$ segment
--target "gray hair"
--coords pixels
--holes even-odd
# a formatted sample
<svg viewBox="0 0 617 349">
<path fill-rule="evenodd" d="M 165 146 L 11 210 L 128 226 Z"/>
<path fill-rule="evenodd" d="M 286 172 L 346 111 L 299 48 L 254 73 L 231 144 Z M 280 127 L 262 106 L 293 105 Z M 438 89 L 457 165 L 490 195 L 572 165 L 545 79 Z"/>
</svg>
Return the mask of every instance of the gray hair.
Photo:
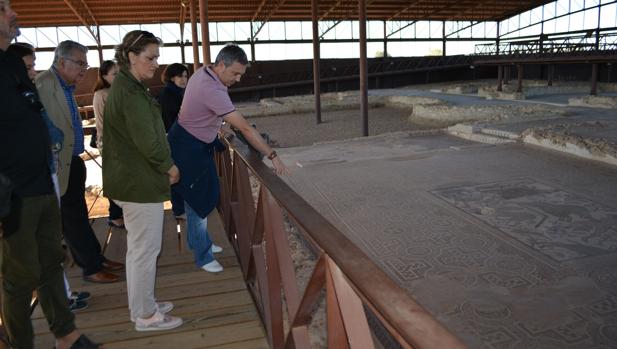
<svg viewBox="0 0 617 349">
<path fill-rule="evenodd" d="M 70 40 L 66 40 L 59 43 L 59 44 L 54 51 L 54 57 L 53 64 L 56 65 L 61 58 L 70 58 L 74 50 L 78 50 L 85 54 L 88 52 L 88 48 L 81 44 Z"/>
<path fill-rule="evenodd" d="M 248 65 L 248 61 L 247 56 L 244 50 L 235 43 L 228 43 L 219 52 L 215 60 L 214 65 L 218 65 L 221 61 L 224 62 L 225 67 L 230 67 L 235 61 L 243 65 Z"/>
</svg>

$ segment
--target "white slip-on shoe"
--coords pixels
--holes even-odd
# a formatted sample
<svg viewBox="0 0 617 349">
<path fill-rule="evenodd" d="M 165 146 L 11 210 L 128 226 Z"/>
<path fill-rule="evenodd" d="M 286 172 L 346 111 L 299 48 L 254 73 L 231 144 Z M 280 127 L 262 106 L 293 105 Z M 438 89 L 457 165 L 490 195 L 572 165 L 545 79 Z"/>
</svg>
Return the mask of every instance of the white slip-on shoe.
<svg viewBox="0 0 617 349">
<path fill-rule="evenodd" d="M 172 302 L 156 302 L 156 307 L 157 311 L 163 314 L 166 314 L 173 310 L 174 306 Z M 131 316 L 131 320 L 134 324 L 135 321 L 135 318 Z"/>
<path fill-rule="evenodd" d="M 174 306 L 172 302 L 157 302 L 156 305 L 157 305 L 157 309 L 160 313 L 165 314 L 169 313 L 172 309 L 173 311 Z"/>
<path fill-rule="evenodd" d="M 135 323 L 135 327 L 136 331 L 152 331 L 169 330 L 180 326 L 183 322 L 181 318 L 163 314 L 158 311 L 151 317 L 146 319 L 138 318 Z"/>
<path fill-rule="evenodd" d="M 213 253 L 221 253 L 223 250 L 223 248 L 213 243 L 211 247 Z"/>
<path fill-rule="evenodd" d="M 222 266 L 218 261 L 214 260 L 213 261 L 202 266 L 201 268 L 206 271 L 213 273 L 217 273 L 223 271 L 223 267 Z"/>
</svg>

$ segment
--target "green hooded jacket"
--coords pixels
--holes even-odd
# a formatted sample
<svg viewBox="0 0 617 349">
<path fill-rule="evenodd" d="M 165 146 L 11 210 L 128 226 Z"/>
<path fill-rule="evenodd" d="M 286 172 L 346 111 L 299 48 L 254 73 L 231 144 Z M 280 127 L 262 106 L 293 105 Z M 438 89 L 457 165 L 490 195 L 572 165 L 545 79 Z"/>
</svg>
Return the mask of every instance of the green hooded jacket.
<svg viewBox="0 0 617 349">
<path fill-rule="evenodd" d="M 163 202 L 170 199 L 170 186 L 167 172 L 173 165 L 170 149 L 168 144 L 162 119 L 160 106 L 150 94 L 147 87 L 133 76 L 130 72 L 123 68 L 113 82 L 104 110 L 104 128 L 103 143 L 105 147 L 103 154 L 103 188 L 105 196 L 111 199 L 139 203 L 152 203 Z"/>
</svg>

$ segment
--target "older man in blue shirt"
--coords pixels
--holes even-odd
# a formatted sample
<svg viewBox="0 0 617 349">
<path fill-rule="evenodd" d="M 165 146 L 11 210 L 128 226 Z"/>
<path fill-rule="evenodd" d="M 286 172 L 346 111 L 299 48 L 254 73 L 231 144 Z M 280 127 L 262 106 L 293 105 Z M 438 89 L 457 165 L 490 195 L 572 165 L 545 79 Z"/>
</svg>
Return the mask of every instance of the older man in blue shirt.
<svg viewBox="0 0 617 349">
<path fill-rule="evenodd" d="M 55 51 L 53 66 L 48 70 L 38 75 L 35 80 L 43 104 L 52 122 L 63 131 L 65 136 L 64 145 L 59 155 L 58 168 L 58 174 L 61 203 L 62 223 L 65 240 L 71 252 L 76 263 L 82 268 L 84 280 L 92 282 L 103 283 L 115 282 L 119 280 L 119 276 L 110 272 L 122 269 L 124 264 L 108 260 L 101 254 L 101 247 L 89 223 L 87 210 L 84 194 L 85 190 L 86 170 L 84 162 L 79 156 L 84 150 L 84 135 L 77 104 L 73 96 L 75 84 L 83 79 L 88 68 L 86 47 L 76 42 L 68 40 L 60 43 Z"/>
</svg>

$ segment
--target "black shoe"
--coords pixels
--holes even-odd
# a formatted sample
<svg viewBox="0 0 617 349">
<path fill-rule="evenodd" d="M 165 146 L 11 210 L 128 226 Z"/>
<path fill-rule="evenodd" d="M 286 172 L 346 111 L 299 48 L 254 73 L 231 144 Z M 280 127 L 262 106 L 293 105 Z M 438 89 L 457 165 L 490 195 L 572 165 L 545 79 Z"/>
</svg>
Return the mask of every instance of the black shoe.
<svg viewBox="0 0 617 349">
<path fill-rule="evenodd" d="M 69 302 L 69 310 L 74 313 L 79 312 L 86 309 L 88 307 L 88 303 L 85 301 L 76 301 L 72 299 L 70 299 Z"/>
<path fill-rule="evenodd" d="M 72 299 L 76 301 L 85 301 L 89 300 L 91 296 L 90 292 L 84 291 L 82 292 L 72 292 L 70 299 Z"/>
<path fill-rule="evenodd" d="M 114 221 L 108 218 L 107 220 L 107 224 L 111 227 L 113 227 L 121 229 L 125 229 L 125 225 L 123 224 L 117 224 L 113 222 Z"/>
</svg>

